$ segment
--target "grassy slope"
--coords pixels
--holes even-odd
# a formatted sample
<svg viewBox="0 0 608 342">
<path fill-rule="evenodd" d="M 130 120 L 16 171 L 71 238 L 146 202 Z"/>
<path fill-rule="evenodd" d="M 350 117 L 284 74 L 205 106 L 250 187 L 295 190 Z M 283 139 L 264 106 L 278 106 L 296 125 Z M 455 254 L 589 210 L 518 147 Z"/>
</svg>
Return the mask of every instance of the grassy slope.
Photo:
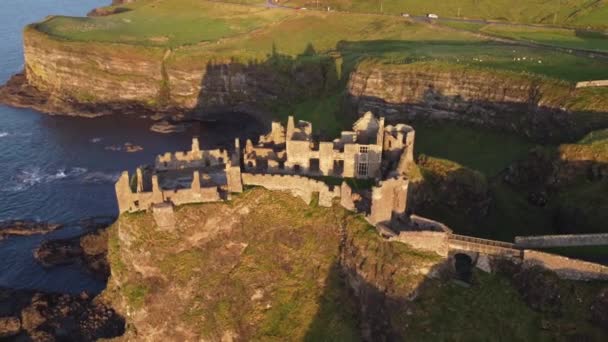
<svg viewBox="0 0 608 342">
<path fill-rule="evenodd" d="M 608 35 L 597 33 L 592 33 L 568 29 L 552 28 L 526 28 L 514 26 L 494 25 L 489 25 L 482 28 L 481 32 L 487 33 L 498 36 L 510 38 L 518 40 L 523 40 L 535 42 L 543 44 L 567 48 L 572 48 L 604 52 L 608 52 Z"/>
<path fill-rule="evenodd" d="M 88 18 L 66 17 L 55 17 L 40 26 L 41 30 L 61 38 L 72 40 L 123 43 L 155 46 L 172 47 L 194 44 L 207 41 L 213 41 L 230 36 L 246 33 L 261 27 L 282 20 L 290 14 L 285 11 L 268 11 L 263 8 L 211 3 L 193 0 L 180 0 L 162 1 L 140 0 L 127 6 L 132 10 L 109 16 Z"/>
<path fill-rule="evenodd" d="M 221 337 L 226 331 L 236 332 L 245 339 L 262 340 L 313 340 L 320 335 L 329 340 L 357 340 L 359 336 L 355 304 L 336 268 L 340 242 L 340 225 L 344 227 L 361 249 L 368 249 L 369 253 L 390 252 L 376 255 L 371 262 L 380 264 L 398 262 L 401 267 L 394 279 L 399 279 L 400 289 L 415 288 L 422 278 L 414 269 L 439 260 L 437 256 L 412 250 L 403 244 L 383 242 L 374 230 L 363 220 L 338 208 L 328 209 L 308 206 L 298 199 L 284 193 L 273 193 L 260 189 L 253 189 L 239 196 L 233 202 L 179 207 L 176 213 L 179 229 L 174 233 L 157 232 L 150 214 L 123 215 L 111 232 L 110 255 L 112 278 L 106 297 L 129 312 L 140 332 L 145 324 L 161 327 L 168 321 L 172 327 L 166 333 L 175 337 L 187 330 L 191 339 L 200 336 L 210 339 Z M 129 247 L 119 240 L 116 229 L 119 224 L 129 243 Z M 173 323 L 181 328 L 181 332 L 173 332 Z M 137 269 L 147 269 L 145 274 L 138 273 Z M 260 292 L 258 300 L 251 298 Z"/>
<path fill-rule="evenodd" d="M 524 156 L 533 145 L 524 139 L 513 135 L 475 129 L 452 124 L 443 124 L 439 126 L 416 125 L 416 138 L 415 149 L 416 153 L 455 161 L 469 168 L 478 170 L 489 177 L 493 177 L 506 168 L 511 162 Z"/>
<path fill-rule="evenodd" d="M 608 78 L 606 63 L 592 59 L 535 49 L 489 44 L 482 38 L 463 32 L 456 32 L 429 25 L 410 23 L 402 18 L 361 14 L 329 13 L 310 11 L 295 11 L 234 5 L 192 0 L 141 0 L 129 5 L 134 11 L 103 17 L 87 18 L 55 17 L 38 25 L 39 29 L 57 38 L 79 41 L 121 42 L 131 44 L 176 48 L 182 46 L 176 53 L 185 61 L 203 65 L 207 60 L 195 63 L 203 56 L 208 56 L 263 60 L 274 48 L 280 53 L 294 56 L 303 53 L 311 44 L 317 52 L 323 53 L 335 51 L 342 55 L 345 67 L 352 66 L 353 62 L 362 57 L 382 58 L 393 61 L 441 60 L 486 66 L 491 68 L 530 72 L 572 81 L 594 78 Z M 528 57 L 517 62 L 518 57 Z"/>
<path fill-rule="evenodd" d="M 489 275 L 477 272 L 475 278 L 477 284 L 470 288 L 465 288 L 455 283 L 443 284 L 435 284 L 426 291 L 422 291 L 420 297 L 415 301 L 416 305 L 412 316 L 417 318 L 411 322 L 408 333 L 412 340 L 440 341 L 564 341 L 583 338 L 600 341 L 605 337 L 603 332 L 590 324 L 587 320 L 589 315 L 586 311 L 595 292 L 601 287 L 601 283 L 584 284 L 573 282 L 560 281 L 563 317 L 557 317 L 530 310 L 522 300 L 508 278 L 502 275 Z"/>
<path fill-rule="evenodd" d="M 604 14 L 608 5 L 602 1 L 598 4 L 592 0 L 570 0 L 554 1 L 532 0 L 449 0 L 438 2 L 431 2 L 424 0 L 412 0 L 408 1 L 392 0 L 377 1 L 373 0 L 324 0 L 318 2 L 322 8 L 330 5 L 332 9 L 358 12 L 377 13 L 395 14 L 406 13 L 413 15 L 424 15 L 428 13 L 434 13 L 442 17 L 457 17 L 496 20 L 505 20 L 515 22 L 578 25 L 592 26 L 601 28 L 607 25 Z M 316 8 L 317 1 L 311 0 L 290 0 L 285 2 L 288 6 L 299 7 L 303 6 L 312 9 Z"/>
<path fill-rule="evenodd" d="M 356 341 L 360 339 L 359 305 L 336 267 L 340 237 L 337 227 L 344 226 L 354 251 L 366 260 L 360 265 L 369 277 L 390 269 L 390 297 L 401 301 L 415 289 L 419 291 L 416 301 L 391 308 L 393 327 L 402 334 L 430 340 L 488 340 L 501 331 L 501 338 L 509 340 L 537 337 L 549 338 L 572 334 L 572 331 L 544 330 L 545 325 L 566 326 L 565 320 L 538 314 L 525 305 L 509 282 L 499 275 L 476 274 L 477 284 L 468 289 L 442 281 L 425 279 L 417 270 L 439 261 L 437 256 L 413 250 L 405 245 L 385 241 L 361 219 L 336 207 L 329 209 L 309 206 L 287 194 L 257 189 L 248 191 L 231 202 L 180 207 L 177 211 L 178 232 L 157 232 L 150 214 L 123 215 L 111 230 L 109 256 L 112 268 L 112 278 L 104 296 L 130 315 L 130 338 L 137 339 L 152 332 L 177 339 L 197 340 L 199 336 L 215 340 L 231 331 L 248 340 Z M 592 337 L 599 333 L 585 322 L 586 306 L 582 310 L 568 311 L 566 319 L 580 326 L 574 331 Z M 587 284 L 576 284 L 576 288 L 587 289 Z M 232 230 L 225 230 L 235 217 Z M 120 225 L 121 240 L 117 230 Z"/>
</svg>

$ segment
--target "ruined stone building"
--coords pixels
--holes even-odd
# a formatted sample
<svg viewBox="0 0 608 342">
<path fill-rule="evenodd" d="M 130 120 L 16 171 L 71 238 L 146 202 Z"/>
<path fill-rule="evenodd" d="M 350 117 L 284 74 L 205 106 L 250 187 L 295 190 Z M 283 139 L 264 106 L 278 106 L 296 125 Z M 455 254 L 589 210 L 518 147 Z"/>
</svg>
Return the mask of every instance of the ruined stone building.
<svg viewBox="0 0 608 342">
<path fill-rule="evenodd" d="M 367 221 L 374 225 L 382 236 L 447 257 L 455 253 L 466 253 L 482 269 L 489 269 L 489 258 L 516 258 L 525 265 L 539 265 L 552 270 L 565 279 L 585 280 L 608 279 L 608 266 L 588 262 L 521 248 L 512 244 L 458 235 L 442 223 L 414 215 L 407 215 L 408 169 L 413 160 L 414 128 L 403 124 L 385 125 L 383 118 L 377 118 L 368 112 L 355 122 L 351 131 L 345 131 L 334 141 L 315 141 L 311 123 L 303 121 L 297 122 L 290 116 L 286 127 L 274 121 L 269 134 L 261 136 L 257 145 L 248 139 L 243 150 L 237 138 L 233 150 L 219 149 L 201 150 L 198 139 L 194 137 L 190 151 L 163 154 L 157 157 L 153 166 L 138 168 L 132 177 L 125 170 L 115 185 L 116 194 L 120 213 L 151 210 L 158 229 L 173 230 L 177 224 L 173 208 L 177 205 L 228 200 L 232 194 L 242 192 L 244 185 L 265 187 L 270 190 L 287 191 L 309 203 L 318 197 L 318 205 L 327 207 L 338 204 L 348 210 L 364 214 Z M 372 179 L 375 184 L 369 189 L 352 189 L 347 179 Z M 543 243 L 566 240 L 566 244 L 577 243 L 578 237 L 537 237 Z M 342 179 L 340 186 L 327 184 L 328 177 Z"/>
<path fill-rule="evenodd" d="M 291 115 L 286 126 L 273 121 L 270 133 L 261 137 L 256 145 L 248 139 L 243 150 L 237 138 L 232 151 L 221 149 L 201 150 L 198 139 L 194 137 L 190 151 L 170 153 L 158 156 L 153 167 L 138 168 L 133 178 L 125 170 L 116 184 L 116 193 L 120 212 L 134 212 L 162 206 L 166 210 L 166 203 L 174 205 L 219 201 L 228 199 L 231 193 L 243 192 L 243 185 L 262 186 L 272 190 L 288 191 L 308 202 L 317 194 L 321 206 L 331 206 L 333 199 L 339 198 L 342 205 L 350 210 L 363 210 L 371 223 L 390 221 L 406 212 L 408 183 L 406 173 L 408 163 L 413 162 L 414 131 L 412 127 L 402 124 L 394 126 L 385 124 L 383 118 L 377 118 L 369 111 L 354 123 L 352 131 L 343 131 L 338 139 L 331 141 L 314 141 L 312 124 L 303 120 L 296 122 Z M 376 180 L 376 185 L 367 193 L 354 195 L 352 190 L 345 181 L 341 186 L 331 186 L 320 180 L 320 175 L 343 179 L 354 178 Z M 368 200 L 368 205 L 356 205 L 354 198 L 363 201 Z"/>
<path fill-rule="evenodd" d="M 242 192 L 242 188 L 239 147 L 239 141 L 235 140 L 235 150 L 231 153 L 223 149 L 205 150 L 200 150 L 198 138 L 193 138 L 191 150 L 186 152 L 167 153 L 157 157 L 153 168 L 138 168 L 133 178 L 126 170 L 122 173 L 115 186 L 119 210 L 121 212 L 135 212 L 149 209 L 153 205 L 167 202 L 177 205 L 190 203 L 219 201 L 228 199 L 232 192 Z"/>
<path fill-rule="evenodd" d="M 271 131 L 268 135 L 260 137 L 259 144 L 255 145 L 248 139 L 244 153 L 244 169 L 248 172 L 261 172 L 295 174 L 311 176 L 330 176 L 342 178 L 363 178 L 380 179 L 387 175 L 382 171 L 392 171 L 395 175 L 404 173 L 406 164 L 413 161 L 414 131 L 412 127 L 402 124 L 395 126 L 385 126 L 384 118 L 376 118 L 368 111 L 353 126 L 352 131 L 343 131 L 338 139 L 331 141 L 313 141 L 311 123 L 304 121 L 295 122 L 293 116 L 289 117 L 286 128 L 279 123 L 273 123 Z"/>
</svg>

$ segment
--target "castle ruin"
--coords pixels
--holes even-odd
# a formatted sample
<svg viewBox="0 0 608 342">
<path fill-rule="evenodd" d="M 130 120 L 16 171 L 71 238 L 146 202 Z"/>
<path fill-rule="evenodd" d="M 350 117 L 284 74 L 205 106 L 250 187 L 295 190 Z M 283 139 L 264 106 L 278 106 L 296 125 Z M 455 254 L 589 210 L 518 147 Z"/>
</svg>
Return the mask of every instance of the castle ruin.
<svg viewBox="0 0 608 342">
<path fill-rule="evenodd" d="M 489 269 L 489 258 L 511 258 L 528 265 L 540 265 L 556 272 L 560 277 L 578 280 L 608 279 L 608 266 L 526 249 L 535 244 L 556 246 L 589 244 L 588 240 L 598 241 L 598 236 L 584 239 L 576 236 L 518 237 L 515 244 L 454 234 L 451 229 L 441 223 L 414 215 L 407 215 L 408 167 L 412 164 L 415 132 L 412 127 L 404 124 L 386 125 L 383 118 L 377 118 L 370 111 L 355 122 L 351 131 L 343 131 L 338 139 L 331 141 L 315 141 L 311 123 L 304 121 L 295 122 L 292 116 L 288 117 L 287 127 L 273 121 L 270 133 L 260 136 L 257 145 L 247 139 L 244 149 L 236 138 L 233 150 L 219 149 L 200 150 L 199 139 L 193 138 L 190 151 L 163 154 L 157 157 L 153 166 L 137 169 L 132 177 L 124 170 L 115 186 L 117 200 L 120 213 L 151 210 L 159 229 L 172 231 L 175 227 L 174 206 L 192 203 L 216 202 L 230 199 L 231 194 L 243 192 L 244 186 L 261 186 L 270 190 L 287 191 L 309 203 L 318 197 L 318 205 L 328 207 L 337 203 L 348 210 L 360 213 L 386 238 L 409 244 L 416 248 L 435 252 L 444 257 L 458 253 L 466 253 L 477 264 Z M 349 179 L 364 179 L 374 183 L 370 189 L 355 189 L 349 185 Z M 605 233 L 600 240 L 608 239 Z"/>
<path fill-rule="evenodd" d="M 369 111 L 354 123 L 352 131 L 345 131 L 334 141 L 317 141 L 313 139 L 311 122 L 297 121 L 290 115 L 286 128 L 280 122 L 273 122 L 270 133 L 260 136 L 257 145 L 248 139 L 243 150 L 237 138 L 232 151 L 221 149 L 201 150 L 198 139 L 194 137 L 190 151 L 163 154 L 157 157 L 153 167 L 137 169 L 132 178 L 127 171 L 123 172 L 115 186 L 120 213 L 147 210 L 155 206 L 169 203 L 175 205 L 220 201 L 229 199 L 231 194 L 242 192 L 245 185 L 262 186 L 269 189 L 288 191 L 308 202 L 317 194 L 320 206 L 331 206 L 334 199 L 339 198 L 341 204 L 350 210 L 362 208 L 371 224 L 393 221 L 405 213 L 408 182 L 406 172 L 408 164 L 413 162 L 414 128 L 405 124 L 385 125 L 383 118 L 377 118 Z M 327 185 L 322 177 L 342 180 L 351 179 L 367 179 L 376 183 L 369 192 L 353 196 L 353 189 L 345 182 L 340 186 Z M 353 197 L 368 204 L 355 205 Z"/>
</svg>

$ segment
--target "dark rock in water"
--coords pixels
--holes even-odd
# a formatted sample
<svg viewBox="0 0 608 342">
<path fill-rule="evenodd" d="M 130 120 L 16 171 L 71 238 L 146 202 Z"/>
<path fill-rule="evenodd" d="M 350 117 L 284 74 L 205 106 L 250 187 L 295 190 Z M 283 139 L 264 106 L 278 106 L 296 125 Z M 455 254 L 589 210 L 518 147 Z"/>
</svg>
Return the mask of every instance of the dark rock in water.
<svg viewBox="0 0 608 342">
<path fill-rule="evenodd" d="M 56 240 L 44 241 L 34 252 L 34 256 L 39 263 L 46 267 L 50 267 L 60 265 L 73 263 L 83 255 L 83 251 L 79 244 L 79 239 Z"/>
<path fill-rule="evenodd" d="M 104 227 L 97 227 L 92 231 L 84 235 L 66 239 L 52 240 L 44 241 L 34 252 L 34 256 L 39 263 L 45 267 L 51 267 L 68 264 L 79 263 L 86 267 L 94 276 L 102 280 L 107 280 L 110 274 L 110 269 L 106 258 L 107 254 L 107 233 Z"/>
<path fill-rule="evenodd" d="M 103 338 L 110 338 L 119 336 L 124 333 L 125 326 L 124 319 L 111 308 L 103 303 L 98 299 L 87 296 L 73 296 L 61 294 L 38 293 L 33 291 L 4 289 L 0 287 L 0 338 L 8 338 L 12 340 L 35 341 L 53 341 L 57 340 L 72 341 L 93 341 Z"/>
<path fill-rule="evenodd" d="M 181 123 L 172 123 L 168 121 L 164 120 L 154 124 L 150 128 L 151 131 L 164 134 L 177 133 L 178 133 L 186 131 L 188 127 L 187 124 Z"/>
<path fill-rule="evenodd" d="M 106 150 L 118 152 L 123 152 L 132 153 L 139 152 L 143 150 L 143 147 L 129 142 L 127 142 L 123 145 L 116 145 L 106 146 L 105 149 Z"/>
<path fill-rule="evenodd" d="M 20 220 L 13 220 L 13 221 L 0 222 L 0 239 L 10 236 L 26 236 L 38 234 L 43 234 L 51 232 L 62 227 L 62 225 L 56 224 L 52 224 L 45 222 L 26 221 Z"/>
</svg>

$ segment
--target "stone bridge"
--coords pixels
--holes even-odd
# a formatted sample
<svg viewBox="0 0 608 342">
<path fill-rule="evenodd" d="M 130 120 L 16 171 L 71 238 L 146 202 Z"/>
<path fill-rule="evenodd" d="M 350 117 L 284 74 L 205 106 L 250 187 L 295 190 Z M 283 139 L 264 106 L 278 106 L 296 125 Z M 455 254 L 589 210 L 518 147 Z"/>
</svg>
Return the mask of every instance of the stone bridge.
<svg viewBox="0 0 608 342">
<path fill-rule="evenodd" d="M 448 238 L 448 245 L 451 253 L 463 252 L 468 255 L 470 252 L 498 256 L 504 256 L 518 258 L 522 258 L 523 251 L 519 249 L 515 248 L 514 244 L 498 241 L 484 239 L 461 235 L 455 234 L 450 234 Z"/>
</svg>

